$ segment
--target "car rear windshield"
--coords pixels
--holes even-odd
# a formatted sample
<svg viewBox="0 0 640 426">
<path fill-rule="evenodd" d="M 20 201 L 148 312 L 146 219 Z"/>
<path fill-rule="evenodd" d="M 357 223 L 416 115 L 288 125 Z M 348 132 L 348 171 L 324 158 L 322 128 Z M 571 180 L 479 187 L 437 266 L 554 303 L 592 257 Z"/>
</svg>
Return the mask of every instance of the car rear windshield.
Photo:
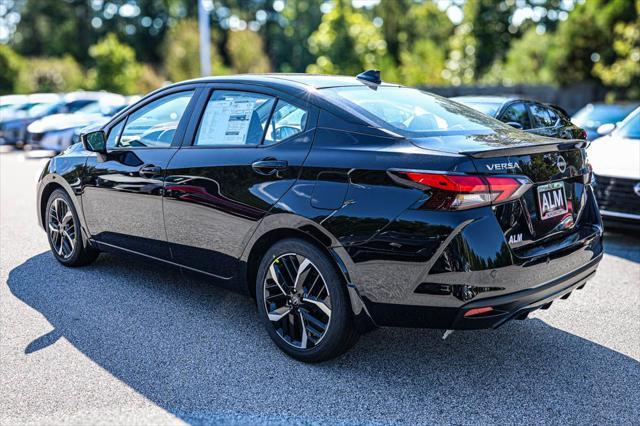
<svg viewBox="0 0 640 426">
<path fill-rule="evenodd" d="M 392 86 L 349 86 L 322 89 L 321 92 L 335 103 L 358 116 L 364 117 L 379 127 L 385 128 L 405 136 L 418 136 L 422 134 L 443 133 L 491 133 L 499 129 L 505 129 L 506 125 L 473 109 L 450 100 L 411 88 Z"/>
</svg>

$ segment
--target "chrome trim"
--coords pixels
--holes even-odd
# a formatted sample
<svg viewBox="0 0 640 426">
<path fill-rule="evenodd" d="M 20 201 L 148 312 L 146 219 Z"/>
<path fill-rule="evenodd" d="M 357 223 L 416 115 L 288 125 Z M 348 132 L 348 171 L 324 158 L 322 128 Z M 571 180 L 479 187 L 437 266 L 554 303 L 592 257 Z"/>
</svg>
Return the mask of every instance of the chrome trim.
<svg viewBox="0 0 640 426">
<path fill-rule="evenodd" d="M 624 219 L 629 219 L 636 220 L 640 221 L 640 214 L 635 214 L 619 212 L 605 210 L 601 208 L 600 212 L 602 216 L 608 217 L 612 217 Z"/>
</svg>

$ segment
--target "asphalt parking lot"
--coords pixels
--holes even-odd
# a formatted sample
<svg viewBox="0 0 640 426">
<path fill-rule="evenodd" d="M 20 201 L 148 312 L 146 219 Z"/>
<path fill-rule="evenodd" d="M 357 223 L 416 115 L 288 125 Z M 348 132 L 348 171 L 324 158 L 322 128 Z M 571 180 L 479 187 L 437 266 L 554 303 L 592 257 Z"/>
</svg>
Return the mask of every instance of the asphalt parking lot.
<svg viewBox="0 0 640 426">
<path fill-rule="evenodd" d="M 513 423 L 573 423 L 638 424 L 640 414 L 640 236 L 629 233 L 606 233 L 606 255 L 595 278 L 581 291 L 524 321 L 515 321 L 495 331 L 456 332 L 443 342 L 439 330 L 383 329 L 364 335 L 354 349 L 339 359 L 319 365 L 305 365 L 289 359 L 273 345 L 257 320 L 256 311 L 250 300 L 167 268 L 131 262 L 127 259 L 104 254 L 92 266 L 76 269 L 62 268 L 49 253 L 46 238 L 35 218 L 35 182 L 44 160 L 25 159 L 21 152 L 0 153 L 0 424 L 168 424 L 183 423 L 268 424 Z"/>
</svg>

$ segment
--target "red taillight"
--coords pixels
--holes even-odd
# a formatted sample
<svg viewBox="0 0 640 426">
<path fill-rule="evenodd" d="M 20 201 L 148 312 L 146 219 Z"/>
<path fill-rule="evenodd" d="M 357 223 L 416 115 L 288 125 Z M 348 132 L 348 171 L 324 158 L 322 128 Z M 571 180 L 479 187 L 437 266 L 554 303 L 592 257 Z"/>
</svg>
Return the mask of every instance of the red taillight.
<svg viewBox="0 0 640 426">
<path fill-rule="evenodd" d="M 527 177 L 466 175 L 458 174 L 449 174 L 400 171 L 398 175 L 420 185 L 424 185 L 428 189 L 432 190 L 431 197 L 424 203 L 423 208 L 456 210 L 465 209 L 511 201 L 517 199 L 533 185 Z"/>
</svg>

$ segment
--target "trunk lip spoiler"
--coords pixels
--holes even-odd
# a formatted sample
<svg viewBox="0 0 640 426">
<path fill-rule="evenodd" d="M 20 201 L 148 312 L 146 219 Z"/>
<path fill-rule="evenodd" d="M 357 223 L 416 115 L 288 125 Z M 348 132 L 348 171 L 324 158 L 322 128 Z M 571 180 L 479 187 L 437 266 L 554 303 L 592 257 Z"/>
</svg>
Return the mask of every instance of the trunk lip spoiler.
<svg viewBox="0 0 640 426">
<path fill-rule="evenodd" d="M 568 140 L 560 142 L 547 143 L 509 147 L 478 151 L 464 151 L 460 153 L 475 158 L 480 159 L 489 158 L 503 157 L 554 152 L 566 151 L 574 149 L 586 149 L 590 144 L 590 142 L 585 140 Z"/>
</svg>

